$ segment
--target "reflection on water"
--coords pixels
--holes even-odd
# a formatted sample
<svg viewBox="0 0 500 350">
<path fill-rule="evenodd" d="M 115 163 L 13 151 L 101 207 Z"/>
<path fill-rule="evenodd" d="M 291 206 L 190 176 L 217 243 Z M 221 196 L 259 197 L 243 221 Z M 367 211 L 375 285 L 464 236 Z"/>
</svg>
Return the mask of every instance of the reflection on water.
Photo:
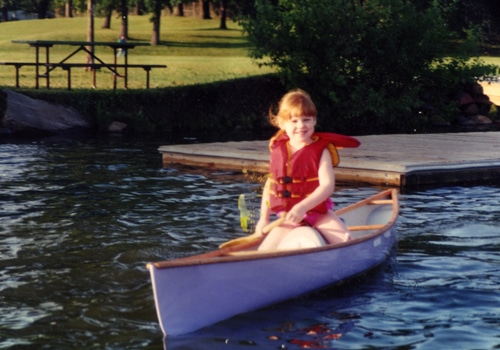
<svg viewBox="0 0 500 350">
<path fill-rule="evenodd" d="M 52 140 L 0 145 L 0 348 L 55 349 L 89 348 L 112 349 L 163 349 L 164 343 L 156 319 L 148 273 L 144 266 L 147 262 L 180 257 L 214 248 L 220 243 L 243 233 L 239 227 L 238 195 L 255 193 L 261 184 L 240 174 L 173 167 L 163 168 L 157 148 L 162 142 L 138 142 L 110 139 L 103 141 Z M 400 237 L 399 247 L 389 261 L 368 275 L 305 297 L 236 317 L 191 334 L 166 340 L 167 349 L 219 349 L 224 348 L 295 349 L 313 347 L 352 349 L 368 348 L 431 349 L 446 348 L 469 349 L 491 349 L 499 346 L 500 224 L 499 187 L 486 186 L 450 187 L 401 194 L 401 214 L 398 226 Z M 335 195 L 336 204 L 341 207 L 379 191 L 376 187 L 340 187 Z"/>
</svg>

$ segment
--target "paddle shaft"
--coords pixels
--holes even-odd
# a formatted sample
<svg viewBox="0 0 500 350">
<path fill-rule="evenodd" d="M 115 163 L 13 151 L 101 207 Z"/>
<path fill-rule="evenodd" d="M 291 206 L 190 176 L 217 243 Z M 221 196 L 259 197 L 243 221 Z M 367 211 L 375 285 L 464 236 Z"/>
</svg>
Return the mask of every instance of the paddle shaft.
<svg viewBox="0 0 500 350">
<path fill-rule="evenodd" d="M 383 228 L 386 225 L 384 224 L 376 224 L 372 225 L 368 225 L 352 226 L 348 226 L 348 230 L 351 231 L 357 231 L 370 230 L 374 230 Z"/>
<path fill-rule="evenodd" d="M 262 234 L 255 233 L 251 235 L 246 236 L 230 240 L 220 245 L 219 248 L 222 249 L 238 245 L 245 243 L 254 241 L 260 239 L 271 231 L 271 230 L 280 225 L 285 221 L 285 213 L 280 218 L 276 220 L 265 226 L 262 230 Z"/>
<path fill-rule="evenodd" d="M 280 218 L 272 222 L 264 227 L 262 231 L 263 235 L 264 235 L 268 234 L 271 230 L 285 222 L 285 214 L 283 214 Z"/>
</svg>

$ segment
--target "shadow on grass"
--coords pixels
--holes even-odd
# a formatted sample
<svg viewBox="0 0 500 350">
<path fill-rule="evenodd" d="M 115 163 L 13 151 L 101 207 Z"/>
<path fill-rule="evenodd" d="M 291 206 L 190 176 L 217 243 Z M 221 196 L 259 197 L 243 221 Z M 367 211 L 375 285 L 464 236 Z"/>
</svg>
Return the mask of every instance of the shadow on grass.
<svg viewBox="0 0 500 350">
<path fill-rule="evenodd" d="M 498 57 L 500 57 L 500 45 L 496 45 L 490 44 L 492 45 L 482 45 L 481 47 L 481 51 L 485 54 L 489 56 Z"/>
<path fill-rule="evenodd" d="M 194 31 L 215 31 L 222 32 L 233 31 L 237 31 L 241 32 L 243 30 L 239 29 L 228 28 L 226 29 L 222 29 L 218 27 L 214 27 L 212 28 L 200 28 L 192 30 Z"/>
<path fill-rule="evenodd" d="M 165 41 L 160 41 L 159 45 L 162 46 L 173 47 L 196 48 L 203 48 L 208 49 L 206 48 L 227 49 L 247 49 L 253 47 L 249 43 L 245 42 L 222 43 L 214 41 L 192 42 Z"/>
</svg>

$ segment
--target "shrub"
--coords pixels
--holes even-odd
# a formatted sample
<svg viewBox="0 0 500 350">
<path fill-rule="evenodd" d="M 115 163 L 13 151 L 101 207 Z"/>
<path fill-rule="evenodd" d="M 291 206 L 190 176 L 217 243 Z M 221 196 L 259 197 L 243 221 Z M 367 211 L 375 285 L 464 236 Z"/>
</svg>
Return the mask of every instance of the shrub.
<svg viewBox="0 0 500 350">
<path fill-rule="evenodd" d="M 468 32 L 470 40 L 462 43 L 468 45 L 446 45 L 454 38 L 448 30 L 437 5 L 431 5 L 426 9 L 419 11 L 407 0 L 277 0 L 256 0 L 256 15 L 242 23 L 255 49 L 250 54 L 261 64 L 277 68 L 284 83 L 288 88 L 300 87 L 310 92 L 318 105 L 319 113 L 325 116 L 321 119 L 323 128 L 338 131 L 369 128 L 373 132 L 403 132 L 423 128 L 430 118 L 429 111 L 435 113 L 445 109 L 461 80 L 491 72 L 492 68 L 475 61 L 469 61 L 470 48 L 469 43 L 474 41 L 474 31 Z M 451 47 L 457 48 L 456 52 L 446 52 Z M 451 53 L 456 59 L 447 59 Z"/>
</svg>

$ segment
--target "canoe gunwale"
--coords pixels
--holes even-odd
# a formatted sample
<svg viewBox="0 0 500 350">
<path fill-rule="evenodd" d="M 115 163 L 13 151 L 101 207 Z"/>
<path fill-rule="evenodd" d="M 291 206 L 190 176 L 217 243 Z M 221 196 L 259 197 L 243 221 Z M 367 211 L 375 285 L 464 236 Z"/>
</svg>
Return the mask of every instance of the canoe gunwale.
<svg viewBox="0 0 500 350">
<path fill-rule="evenodd" d="M 254 247 L 262 242 L 263 237 L 259 238 L 254 241 L 193 256 L 172 260 L 149 263 L 147 264 L 148 270 L 153 264 L 156 269 L 183 267 L 187 266 L 226 263 L 251 260 L 280 258 L 286 256 L 295 256 L 330 250 L 340 249 L 367 241 L 377 237 L 392 229 L 396 223 L 399 212 L 399 206 L 397 193 L 397 189 L 389 189 L 366 199 L 341 209 L 336 212 L 339 216 L 343 214 L 365 205 L 392 205 L 392 211 L 391 218 L 382 226 L 373 232 L 358 238 L 338 244 L 297 250 L 269 251 L 255 252 L 254 254 L 234 255 L 230 254 Z M 390 197 L 390 204 L 386 199 L 377 204 L 378 199 Z"/>
</svg>

